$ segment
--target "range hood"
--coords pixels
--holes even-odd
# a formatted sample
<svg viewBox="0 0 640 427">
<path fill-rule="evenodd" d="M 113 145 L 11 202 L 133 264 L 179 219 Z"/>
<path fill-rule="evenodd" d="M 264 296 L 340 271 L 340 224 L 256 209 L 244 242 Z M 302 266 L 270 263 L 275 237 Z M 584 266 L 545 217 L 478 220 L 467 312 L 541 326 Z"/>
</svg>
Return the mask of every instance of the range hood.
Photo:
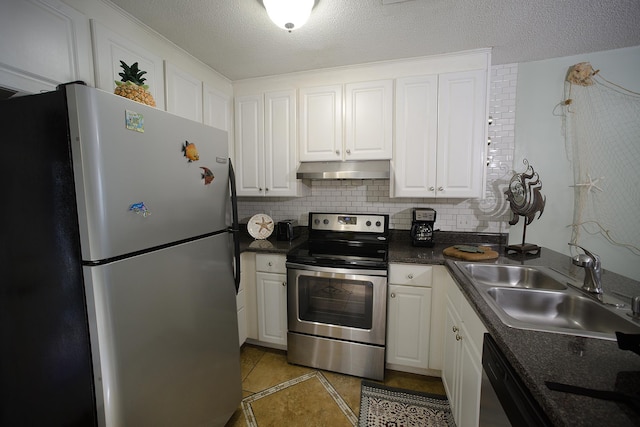
<svg viewBox="0 0 640 427">
<path fill-rule="evenodd" d="M 309 179 L 313 180 L 332 179 L 389 179 L 390 175 L 390 160 L 376 160 L 374 161 L 363 161 L 309 162 L 301 163 L 297 171 L 296 177 L 299 179 Z"/>
</svg>

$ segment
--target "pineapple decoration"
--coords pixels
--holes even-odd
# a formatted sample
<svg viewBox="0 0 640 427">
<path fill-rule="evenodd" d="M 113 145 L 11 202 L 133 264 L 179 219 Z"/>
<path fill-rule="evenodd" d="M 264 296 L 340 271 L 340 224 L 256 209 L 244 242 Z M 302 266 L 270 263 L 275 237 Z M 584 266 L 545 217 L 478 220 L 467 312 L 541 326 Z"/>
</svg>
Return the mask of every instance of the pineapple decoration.
<svg viewBox="0 0 640 427">
<path fill-rule="evenodd" d="M 124 71 L 118 74 L 122 77 L 122 81 L 115 81 L 116 85 L 114 93 L 117 95 L 148 105 L 155 107 L 156 105 L 154 98 L 148 90 L 148 85 L 143 84 L 146 79 L 142 76 L 147 73 L 138 69 L 138 63 L 136 62 L 129 66 L 122 61 L 120 61 L 121 67 Z"/>
</svg>

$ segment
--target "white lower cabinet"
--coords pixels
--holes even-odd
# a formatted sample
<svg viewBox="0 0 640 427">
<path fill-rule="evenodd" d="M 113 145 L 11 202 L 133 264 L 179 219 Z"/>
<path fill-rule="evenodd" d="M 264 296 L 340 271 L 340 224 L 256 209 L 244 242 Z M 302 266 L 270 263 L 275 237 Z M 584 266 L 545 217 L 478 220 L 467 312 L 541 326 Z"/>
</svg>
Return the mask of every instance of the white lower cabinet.
<svg viewBox="0 0 640 427">
<path fill-rule="evenodd" d="M 236 297 L 237 313 L 238 324 L 239 344 L 241 347 L 247 339 L 247 322 L 246 297 L 245 284 L 241 281 L 238 289 Z"/>
<path fill-rule="evenodd" d="M 477 426 L 479 421 L 480 394 L 482 375 L 482 365 L 481 361 L 483 337 L 486 330 L 483 324 L 451 278 L 447 286 L 445 318 L 444 354 L 442 378 L 456 424 L 460 427 Z"/>
<path fill-rule="evenodd" d="M 239 291 L 236 298 L 237 306 L 239 334 L 239 341 L 241 346 L 246 340 L 257 340 L 258 336 L 257 319 L 256 285 L 255 286 L 256 276 L 255 263 L 256 253 L 252 252 L 244 252 L 240 254 L 241 276 Z"/>
<path fill-rule="evenodd" d="M 272 344 L 279 348 L 287 347 L 287 292 L 286 269 L 285 265 L 286 259 L 285 255 L 263 254 L 256 254 L 256 292 L 257 309 L 258 339 L 261 343 Z"/>
<path fill-rule="evenodd" d="M 429 353 L 432 297 L 432 267 L 428 266 L 412 264 L 390 264 L 389 269 L 389 279 L 387 313 L 387 337 L 386 360 L 387 367 L 396 370 L 418 373 L 424 373 L 429 367 Z"/>
</svg>

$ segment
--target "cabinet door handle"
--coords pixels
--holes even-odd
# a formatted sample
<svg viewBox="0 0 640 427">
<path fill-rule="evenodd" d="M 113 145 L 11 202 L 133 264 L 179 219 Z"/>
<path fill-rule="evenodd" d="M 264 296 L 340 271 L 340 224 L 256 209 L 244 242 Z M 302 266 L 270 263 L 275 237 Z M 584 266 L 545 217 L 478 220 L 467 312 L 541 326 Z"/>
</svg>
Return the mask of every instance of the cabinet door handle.
<svg viewBox="0 0 640 427">
<path fill-rule="evenodd" d="M 413 274 L 411 273 L 409 273 L 407 277 L 409 278 L 407 279 L 411 279 L 410 280 L 414 278 Z"/>
<path fill-rule="evenodd" d="M 434 191 L 435 189 L 435 187 L 431 186 L 430 188 L 429 186 L 429 191 Z"/>
<path fill-rule="evenodd" d="M 396 294 L 395 293 L 391 293 L 390 296 L 391 298 L 395 298 L 396 296 Z"/>
<path fill-rule="evenodd" d="M 347 149 L 346 152 L 347 154 L 351 154 L 351 150 L 349 149 Z"/>
<path fill-rule="evenodd" d="M 286 287 L 286 282 L 282 282 L 282 286 L 285 287 Z"/>
<path fill-rule="evenodd" d="M 265 192 L 268 192 L 270 190 L 267 188 L 265 188 Z"/>
<path fill-rule="evenodd" d="M 337 156 L 338 155 L 339 157 L 340 153 L 340 150 L 336 150 L 335 152 Z"/>
<path fill-rule="evenodd" d="M 269 268 L 270 267 L 274 265 L 273 264 L 270 260 L 268 263 Z"/>
<path fill-rule="evenodd" d="M 444 191 L 444 189 L 441 185 L 439 188 L 438 186 L 438 191 Z"/>
<path fill-rule="evenodd" d="M 261 188 L 259 188 L 259 192 L 262 192 L 263 189 Z"/>
<path fill-rule="evenodd" d="M 463 338 L 458 334 L 456 334 L 456 340 L 459 341 Z"/>
<path fill-rule="evenodd" d="M 456 326 L 453 326 L 452 330 L 455 334 L 456 333 L 459 331 L 459 328 Z"/>
</svg>

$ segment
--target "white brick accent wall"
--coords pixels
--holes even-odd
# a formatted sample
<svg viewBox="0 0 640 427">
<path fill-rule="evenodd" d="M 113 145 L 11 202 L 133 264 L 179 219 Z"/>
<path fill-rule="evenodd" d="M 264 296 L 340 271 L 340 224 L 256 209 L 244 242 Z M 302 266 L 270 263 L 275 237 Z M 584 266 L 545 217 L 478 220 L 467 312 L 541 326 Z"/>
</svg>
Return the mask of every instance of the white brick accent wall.
<svg viewBox="0 0 640 427">
<path fill-rule="evenodd" d="M 507 232 L 510 212 L 503 193 L 513 173 L 516 86 L 517 78 L 517 63 L 491 67 L 489 114 L 493 121 L 488 132 L 491 142 L 488 147 L 487 186 L 486 197 L 481 200 L 466 199 L 389 198 L 389 180 L 341 180 L 312 181 L 312 195 L 301 198 L 240 198 L 238 203 L 241 222 L 245 222 L 256 213 L 266 213 L 276 221 L 287 219 L 297 219 L 300 225 L 307 225 L 308 211 L 359 213 L 373 212 L 389 214 L 391 229 L 409 229 L 411 224 L 411 213 L 413 207 L 431 207 L 437 211 L 435 227 L 443 231 Z"/>
</svg>

